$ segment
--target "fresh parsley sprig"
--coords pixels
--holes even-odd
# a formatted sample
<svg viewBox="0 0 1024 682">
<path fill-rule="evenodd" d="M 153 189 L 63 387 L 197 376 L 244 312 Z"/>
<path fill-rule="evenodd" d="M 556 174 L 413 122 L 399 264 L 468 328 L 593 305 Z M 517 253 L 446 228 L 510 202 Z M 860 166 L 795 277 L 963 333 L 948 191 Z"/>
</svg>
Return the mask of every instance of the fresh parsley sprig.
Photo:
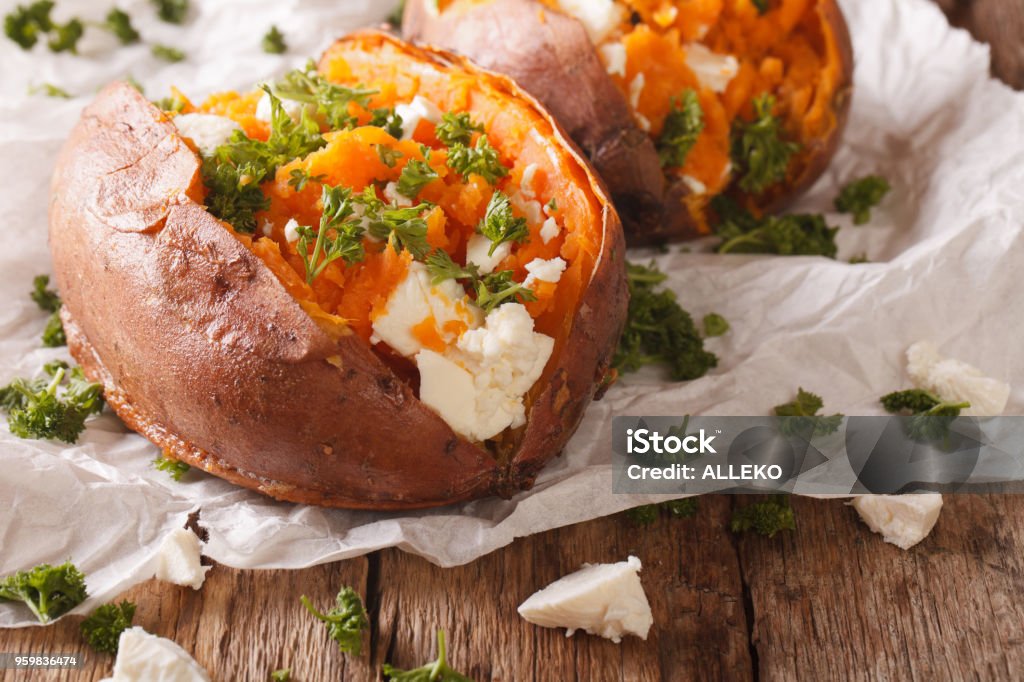
<svg viewBox="0 0 1024 682">
<path fill-rule="evenodd" d="M 50 15 L 55 3 L 50 0 L 38 0 L 27 5 L 19 5 L 4 17 L 4 30 L 6 35 L 23 49 L 31 49 L 41 37 L 47 38 L 47 45 L 52 52 L 69 51 L 77 54 L 77 44 L 84 33 L 84 24 L 79 18 L 73 18 L 63 25 L 53 21 Z"/>
<path fill-rule="evenodd" d="M 704 128 L 703 112 L 696 91 L 692 89 L 686 89 L 681 95 L 672 99 L 671 108 L 665 120 L 663 129 L 656 143 L 656 147 L 663 167 L 682 167 L 688 155 Z"/>
<path fill-rule="evenodd" d="M 424 260 L 430 252 L 430 246 L 426 237 L 428 228 L 426 221 L 422 216 L 424 212 L 433 208 L 433 204 L 423 203 L 409 207 L 373 205 L 367 201 L 365 213 L 369 233 L 374 238 L 391 244 L 395 251 L 408 250 L 416 260 Z"/>
<path fill-rule="evenodd" d="M 95 650 L 102 653 L 117 654 L 120 636 L 123 631 L 131 627 L 137 605 L 124 599 L 120 604 L 110 603 L 102 605 L 96 609 L 85 619 L 80 623 L 80 631 L 87 644 Z"/>
<path fill-rule="evenodd" d="M 471 287 L 475 295 L 475 303 L 487 313 L 504 303 L 515 302 L 529 302 L 537 299 L 533 291 L 513 279 L 514 273 L 510 270 L 493 272 L 486 275 L 480 275 L 478 266 L 472 263 L 462 266 L 455 263 L 449 254 L 439 249 L 427 256 L 426 264 L 432 283 L 436 285 L 448 279 L 462 280 Z"/>
<path fill-rule="evenodd" d="M 114 34 L 122 44 L 128 45 L 139 41 L 140 35 L 131 22 L 131 18 L 129 14 L 114 6 L 107 14 L 102 27 Z"/>
<path fill-rule="evenodd" d="M 854 225 L 861 225 L 869 222 L 871 218 L 871 210 L 874 206 L 878 205 L 891 189 L 889 182 L 883 177 L 876 175 L 869 175 L 845 185 L 833 202 L 837 211 L 852 214 Z"/>
<path fill-rule="evenodd" d="M 953 420 L 960 416 L 962 410 L 972 407 L 970 402 L 963 401 L 957 402 L 944 400 L 932 393 L 921 389 L 911 389 L 889 393 L 883 396 L 880 401 L 887 412 L 910 417 L 906 422 L 907 435 L 913 440 L 924 443 L 942 440 L 949 436 L 949 427 Z"/>
<path fill-rule="evenodd" d="M 12 434 L 25 439 L 54 439 L 73 444 L 84 429 L 86 418 L 102 411 L 103 403 L 101 384 L 89 382 L 82 373 L 80 368 L 69 369 L 66 363 L 55 361 L 44 366 L 45 377 L 33 380 L 17 378 L 0 390 L 0 406 L 7 412 L 8 423 Z"/>
<path fill-rule="evenodd" d="M 739 187 L 747 192 L 759 194 L 772 185 L 779 182 L 785 178 L 791 157 L 800 149 L 800 145 L 784 140 L 779 118 L 772 114 L 776 101 L 774 96 L 764 93 L 753 100 L 755 115 L 754 119 L 748 122 L 738 118 L 734 125 L 732 149 L 733 162 L 745 172 L 739 180 Z"/>
<path fill-rule="evenodd" d="M 379 91 L 360 87 L 349 88 L 331 82 L 318 73 L 314 62 L 310 60 L 303 69 L 296 69 L 285 75 L 283 79 L 275 83 L 272 89 L 278 98 L 316 106 L 317 112 L 332 130 L 349 129 L 356 124 L 357 118 L 350 113 L 349 106 L 353 102 L 363 107 L 367 107 L 371 97 Z"/>
<path fill-rule="evenodd" d="M 461 175 L 467 182 L 472 174 L 478 175 L 492 186 L 509 173 L 509 169 L 502 164 L 497 150 L 490 143 L 486 135 L 481 135 L 474 146 L 458 143 L 453 144 L 449 148 L 447 159 L 447 165 Z"/>
<path fill-rule="evenodd" d="M 186 463 L 161 454 L 156 457 L 152 462 L 153 466 L 158 470 L 167 473 L 174 481 L 179 482 L 191 469 L 190 465 Z"/>
<path fill-rule="evenodd" d="M 362 239 L 365 232 L 357 216 L 354 221 L 355 211 L 351 190 L 347 188 L 324 185 L 322 190 L 321 201 L 323 208 L 319 229 L 315 232 L 305 225 L 298 228 L 299 239 L 297 245 L 298 252 L 303 261 L 307 283 L 311 284 L 331 262 L 341 259 L 347 263 L 353 263 L 362 260 L 365 255 Z"/>
<path fill-rule="evenodd" d="M 728 198 L 720 195 L 712 200 L 711 205 L 719 219 L 713 230 L 722 240 L 716 250 L 720 253 L 755 253 L 785 255 L 819 255 L 834 259 L 838 250 L 834 240 L 839 228 L 830 227 L 821 214 L 795 214 L 757 218 Z"/>
<path fill-rule="evenodd" d="M 425 186 L 439 177 L 437 173 L 426 160 L 411 159 L 403 168 L 397 183 L 397 193 L 414 200 Z"/>
<path fill-rule="evenodd" d="M 441 122 L 436 126 L 435 135 L 443 144 L 449 147 L 457 145 L 469 146 L 474 132 L 484 133 L 484 127 L 471 119 L 470 114 L 466 112 L 458 113 L 443 113 Z"/>
<path fill-rule="evenodd" d="M 818 415 L 818 411 L 822 409 L 824 404 L 821 397 L 805 390 L 800 387 L 797 396 L 793 401 L 776 406 L 774 412 L 776 416 L 786 418 L 779 421 L 779 431 L 785 435 L 796 435 L 808 438 L 812 436 L 822 436 L 834 433 L 839 429 L 844 415 L 838 413 L 830 416 Z"/>
<path fill-rule="evenodd" d="M 652 524 L 660 517 L 663 510 L 674 518 L 690 518 L 696 516 L 698 509 L 698 500 L 696 496 L 654 504 L 643 505 L 626 510 L 626 515 L 635 525 L 644 526 Z"/>
<path fill-rule="evenodd" d="M 473 682 L 472 679 L 454 670 L 448 666 L 446 659 L 447 651 L 444 631 L 439 629 L 437 633 L 437 659 L 418 668 L 406 671 L 397 668 L 386 662 L 383 666 L 383 672 L 386 677 L 393 682 Z"/>
<path fill-rule="evenodd" d="M 284 36 L 277 27 L 276 25 L 272 25 L 262 39 L 262 47 L 263 51 L 269 54 L 282 54 L 287 51 L 287 45 Z"/>
<path fill-rule="evenodd" d="M 476 230 L 492 241 L 487 255 L 491 256 L 500 244 L 508 242 L 523 243 L 529 239 L 529 231 L 526 219 L 521 217 L 516 217 L 513 213 L 509 197 L 500 191 L 495 191 L 488 204 L 484 217 Z"/>
<path fill-rule="evenodd" d="M 796 526 L 794 513 L 788 496 L 780 494 L 772 496 L 766 500 L 735 509 L 732 514 L 730 525 L 732 532 L 737 533 L 751 531 L 769 538 L 774 537 L 780 530 L 795 530 Z"/>
<path fill-rule="evenodd" d="M 336 642 L 341 651 L 356 656 L 361 655 L 363 635 L 369 626 L 369 620 L 361 598 L 355 590 L 347 586 L 342 588 L 336 596 L 336 606 L 325 613 L 316 609 L 305 595 L 300 596 L 303 606 L 315 617 L 326 625 L 329 637 Z"/>
<path fill-rule="evenodd" d="M 0 601 L 20 601 L 26 604 L 41 623 L 46 624 L 68 612 L 86 599 L 87 595 L 85 576 L 69 561 L 57 566 L 42 564 L 28 571 L 21 571 L 0 580 Z"/>
<path fill-rule="evenodd" d="M 182 24 L 186 17 L 189 6 L 189 0 L 151 0 L 151 3 L 156 7 L 158 16 L 162 20 L 169 23 L 178 24 Z"/>
</svg>

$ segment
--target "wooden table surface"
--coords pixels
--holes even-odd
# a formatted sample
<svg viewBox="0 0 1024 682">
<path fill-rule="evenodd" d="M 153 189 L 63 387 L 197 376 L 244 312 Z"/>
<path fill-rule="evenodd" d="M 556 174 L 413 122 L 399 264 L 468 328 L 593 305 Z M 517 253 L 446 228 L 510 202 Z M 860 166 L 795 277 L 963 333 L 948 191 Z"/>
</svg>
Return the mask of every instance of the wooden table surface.
<svg viewBox="0 0 1024 682">
<path fill-rule="evenodd" d="M 181 644 L 219 681 L 264 681 L 275 668 L 291 667 L 295 681 L 376 680 L 383 661 L 409 668 L 433 659 L 435 628 L 447 630 L 451 663 L 476 680 L 559 681 L 734 679 L 1022 679 L 1024 670 L 1024 496 L 949 496 L 935 531 L 909 553 L 883 543 L 858 521 L 854 511 L 839 501 L 794 499 L 798 530 L 771 538 L 735 536 L 726 529 L 732 508 L 749 500 L 722 496 L 701 497 L 698 517 L 684 520 L 665 518 L 641 530 L 619 515 L 524 538 L 469 565 L 446 570 L 395 549 L 302 571 L 239 571 L 216 565 L 201 592 L 150 580 L 123 595 L 139 604 L 135 623 Z M 642 577 L 656 620 L 647 642 L 628 637 L 620 646 L 585 634 L 566 639 L 563 631 L 534 627 L 519 619 L 515 607 L 532 592 L 586 562 L 622 561 L 631 553 L 643 558 Z M 1024 87 L 1024 0 L 938 0 L 953 21 L 994 44 L 994 73 L 1017 87 Z M 79 618 L 67 618 L 50 627 L 0 631 L 0 652 L 77 653 L 86 659 L 83 671 L 20 673 L 0 670 L 0 680 L 98 680 L 110 673 L 112 657 L 86 651 L 78 633 Z M 373 624 L 361 657 L 343 656 L 299 604 L 299 594 L 328 605 L 342 585 L 352 585 L 364 595 Z"/>
</svg>

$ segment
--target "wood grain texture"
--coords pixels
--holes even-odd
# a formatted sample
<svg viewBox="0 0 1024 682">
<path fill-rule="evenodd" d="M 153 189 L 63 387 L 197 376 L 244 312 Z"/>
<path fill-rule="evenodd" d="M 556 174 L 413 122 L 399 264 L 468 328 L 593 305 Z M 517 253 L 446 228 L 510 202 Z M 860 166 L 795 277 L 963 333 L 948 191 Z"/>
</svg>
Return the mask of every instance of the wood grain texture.
<svg viewBox="0 0 1024 682">
<path fill-rule="evenodd" d="M 854 511 L 840 502 L 796 499 L 797 531 L 772 538 L 735 537 L 725 529 L 734 498 L 702 497 L 699 517 L 688 520 L 660 519 L 655 526 L 638 530 L 620 515 L 525 538 L 467 566 L 444 570 L 397 550 L 300 571 L 242 571 L 216 566 L 200 592 L 150 581 L 123 595 L 138 603 L 137 624 L 180 643 L 219 681 L 266 681 L 274 668 L 292 667 L 295 682 L 378 680 L 381 662 L 414 666 L 434 658 L 434 628 L 446 628 L 454 666 L 480 680 L 624 681 L 846 679 L 957 679 L 1020 680 L 1024 674 L 1024 496 L 950 496 L 934 533 L 909 553 L 885 544 L 858 521 Z M 656 619 L 648 641 L 628 639 L 620 646 L 582 634 L 566 641 L 562 631 L 530 627 L 514 611 L 529 594 L 585 562 L 622 560 L 631 552 L 645 561 L 642 576 Z M 1024 0 L 938 0 L 954 22 L 971 28 L 980 38 L 995 40 L 993 72 L 1015 86 L 1024 88 Z M 112 658 L 86 651 L 78 633 L 79 616 L 48 627 L 0 631 L 0 651 L 81 654 L 87 659 L 83 671 L 21 673 L 0 670 L 0 682 L 27 680 L 95 681 L 110 673 Z M 364 593 L 373 624 L 361 657 L 344 657 L 297 601 L 303 592 L 326 606 L 343 584 Z"/>
</svg>

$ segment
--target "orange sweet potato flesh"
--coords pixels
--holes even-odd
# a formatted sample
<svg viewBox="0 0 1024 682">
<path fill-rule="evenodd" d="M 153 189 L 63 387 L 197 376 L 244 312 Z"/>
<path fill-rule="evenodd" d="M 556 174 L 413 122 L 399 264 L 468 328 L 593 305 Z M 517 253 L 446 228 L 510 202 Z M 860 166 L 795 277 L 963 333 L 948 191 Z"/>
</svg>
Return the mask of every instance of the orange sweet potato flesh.
<svg viewBox="0 0 1024 682">
<path fill-rule="evenodd" d="M 847 26 L 835 0 L 767 0 L 768 11 L 762 16 L 750 0 L 616 0 L 625 18 L 611 41 L 620 43 L 627 55 L 625 75 L 610 74 L 581 22 L 559 10 L 557 0 L 440 0 L 408 0 L 401 30 L 407 39 L 452 49 L 495 71 L 508 74 L 549 108 L 587 155 L 607 185 L 622 217 L 629 245 L 660 243 L 699 236 L 710 232 L 708 205 L 712 197 L 725 192 L 758 213 L 782 210 L 823 173 L 835 151 L 848 115 L 852 86 L 853 57 Z M 802 147 L 789 164 L 785 179 L 755 196 L 742 192 L 729 164 L 730 131 L 735 120 L 752 117 L 752 99 L 765 92 L 775 96 L 786 137 Z M 698 91 L 706 126 L 682 168 L 661 169 L 655 145 L 672 98 L 688 87 Z M 733 55 L 739 61 L 739 71 L 722 94 L 702 86 L 686 63 L 686 47 L 696 41 L 716 53 Z M 637 102 L 631 102 L 630 86 L 641 72 L 646 80 Z M 692 180 L 697 179 L 707 190 L 695 195 Z"/>
<path fill-rule="evenodd" d="M 50 212 L 50 244 L 70 351 L 90 379 L 102 382 L 108 403 L 126 423 L 172 456 L 215 475 L 282 500 L 360 509 L 407 509 L 441 505 L 495 494 L 507 496 L 531 485 L 538 471 L 566 445 L 605 374 L 624 320 L 627 298 L 622 227 L 598 180 L 548 113 L 510 81 L 439 50 L 415 48 L 383 33 L 368 30 L 341 39 L 323 61 L 341 78 L 433 97 L 442 108 L 458 96 L 472 115 L 493 125 L 504 155 L 530 154 L 527 139 L 540 139 L 551 166 L 550 183 L 590 218 L 577 232 L 576 277 L 547 312 L 536 315 L 538 329 L 556 337 L 556 348 L 540 382 L 528 396 L 527 425 L 488 445 L 466 441 L 416 398 L 415 390 L 351 326 L 327 324 L 317 313 L 322 300 L 303 300 L 304 279 L 290 280 L 281 260 L 277 241 L 242 237 L 204 210 L 199 158 L 167 116 L 125 83 L 108 86 L 87 109 L 62 150 L 53 179 Z"/>
</svg>

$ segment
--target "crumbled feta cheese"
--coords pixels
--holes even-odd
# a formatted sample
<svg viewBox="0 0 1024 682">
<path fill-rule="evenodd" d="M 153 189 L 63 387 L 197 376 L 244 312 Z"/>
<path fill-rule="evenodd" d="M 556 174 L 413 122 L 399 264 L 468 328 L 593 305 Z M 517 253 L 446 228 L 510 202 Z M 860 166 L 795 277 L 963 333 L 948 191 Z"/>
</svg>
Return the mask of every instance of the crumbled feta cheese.
<svg viewBox="0 0 1024 682">
<path fill-rule="evenodd" d="M 529 274 L 524 282 L 524 286 L 531 288 L 534 281 L 557 283 L 560 279 L 562 274 L 566 268 L 566 262 L 560 257 L 546 260 L 541 258 L 535 258 L 526 264 L 525 268 Z"/>
<path fill-rule="evenodd" d="M 539 168 L 536 163 L 531 163 L 524 169 L 520 183 L 520 192 L 525 199 L 536 199 L 535 191 L 533 187 L 536 173 Z"/>
<path fill-rule="evenodd" d="M 912 380 L 918 387 L 936 394 L 944 400 L 970 402 L 971 407 L 962 411 L 963 415 L 992 416 L 1001 414 L 1005 408 L 1010 392 L 1010 386 L 1006 383 L 984 376 L 980 370 L 962 361 L 942 357 L 934 344 L 927 340 L 913 344 L 907 351 L 907 370 Z"/>
<path fill-rule="evenodd" d="M 539 233 L 541 239 L 544 244 L 548 244 L 553 239 L 557 237 L 560 233 L 560 228 L 553 217 L 548 217 L 545 221 Z"/>
<path fill-rule="evenodd" d="M 488 253 L 493 242 L 486 236 L 475 232 L 467 242 L 466 262 L 477 264 L 480 274 L 488 274 L 494 271 L 498 264 L 508 256 L 511 251 L 511 242 L 505 242 L 498 245 L 494 250 L 493 255 Z"/>
<path fill-rule="evenodd" d="M 436 125 L 442 118 L 442 112 L 432 101 L 418 95 L 408 104 L 398 104 L 395 108 L 395 112 L 402 120 L 402 140 L 412 139 L 420 121 L 426 120 Z"/>
<path fill-rule="evenodd" d="M 615 42 L 602 45 L 599 49 L 599 53 L 606 70 L 609 75 L 617 75 L 623 78 L 626 78 L 627 56 L 627 52 L 624 44 Z"/>
<path fill-rule="evenodd" d="M 650 132 L 651 128 L 651 124 L 649 119 L 645 116 L 637 112 L 634 113 L 635 120 L 638 126 L 642 131 L 646 132 Z"/>
<path fill-rule="evenodd" d="M 283 111 L 296 123 L 301 120 L 303 111 L 307 111 L 307 116 L 311 117 L 315 117 L 317 113 L 317 105 L 312 103 L 305 103 L 292 100 L 279 98 Z M 269 95 L 265 92 L 257 103 L 255 114 L 255 118 L 267 122 L 272 122 L 272 103 Z"/>
<path fill-rule="evenodd" d="M 540 225 L 544 218 L 543 208 L 539 201 L 534 200 L 524 196 L 522 192 L 515 192 L 510 197 L 510 204 L 526 219 L 529 226 Z"/>
<path fill-rule="evenodd" d="M 264 236 L 269 237 L 272 235 L 273 225 L 269 220 L 263 219 L 260 224 L 260 231 Z"/>
<path fill-rule="evenodd" d="M 298 230 L 299 224 L 294 218 L 288 220 L 284 229 L 284 236 L 289 243 L 293 243 L 299 241 L 299 235 Z"/>
<path fill-rule="evenodd" d="M 398 186 L 397 182 L 387 182 L 383 191 L 384 199 L 398 207 L 411 207 L 413 204 L 412 200 L 398 192 Z"/>
<path fill-rule="evenodd" d="M 700 43 L 691 43 L 686 46 L 686 59 L 687 65 L 694 73 L 701 84 L 717 93 L 723 93 L 737 73 L 739 66 L 738 61 L 734 56 L 717 54 Z"/>
<path fill-rule="evenodd" d="M 696 178 L 688 175 L 683 175 L 682 179 L 684 183 L 691 192 L 698 195 L 707 193 L 707 188 L 705 184 Z"/>
<path fill-rule="evenodd" d="M 523 397 L 538 380 L 553 350 L 554 339 L 533 331 L 533 320 L 522 304 L 510 303 L 499 307 L 486 316 L 485 325 L 465 332 L 458 338 L 457 347 L 440 359 L 422 351 L 417 357 L 421 383 L 420 395 L 423 402 L 435 410 L 455 431 L 472 440 L 481 441 L 495 436 L 507 428 L 517 428 L 525 423 L 525 408 Z M 452 392 L 457 385 L 470 396 L 444 396 L 444 392 Z M 464 370 L 465 375 L 455 371 L 451 363 Z"/>
<path fill-rule="evenodd" d="M 202 587 L 206 574 L 210 570 L 211 566 L 202 566 L 200 562 L 201 542 L 193 532 L 183 528 L 178 528 L 171 532 L 163 541 L 157 554 L 155 578 L 181 586 L 189 586 L 196 590 Z"/>
<path fill-rule="evenodd" d="M 892 495 L 864 495 L 854 498 L 851 504 L 873 532 L 882 534 L 885 541 L 906 550 L 923 540 L 931 531 L 937 520 L 943 503 L 941 494 L 935 493 Z"/>
<path fill-rule="evenodd" d="M 117 654 L 112 675 L 100 682 L 210 682 L 210 678 L 205 670 L 183 649 L 173 641 L 150 634 L 140 627 L 136 626 L 124 630 L 120 635 Z"/>
<path fill-rule="evenodd" d="M 204 156 L 212 154 L 218 147 L 228 142 L 233 132 L 242 129 L 240 125 L 230 118 L 216 115 L 192 113 L 176 115 L 173 120 L 182 136 L 190 139 Z"/>
<path fill-rule="evenodd" d="M 625 8 L 617 4 L 612 0 L 557 0 L 558 6 L 563 12 L 579 20 L 583 25 L 591 41 L 595 44 L 599 44 L 616 31 L 627 18 L 627 12 Z"/>
<path fill-rule="evenodd" d="M 413 332 L 414 327 L 433 316 L 435 328 L 443 341 L 450 345 L 463 330 L 479 327 L 483 319 L 483 313 L 466 295 L 462 285 L 450 279 L 434 285 L 427 269 L 422 263 L 414 262 L 410 266 L 405 278 L 399 283 L 388 299 L 385 312 L 374 319 L 373 330 L 375 342 L 383 341 L 397 352 L 406 357 L 412 357 L 424 348 L 422 343 Z"/>
<path fill-rule="evenodd" d="M 518 613 L 529 622 L 546 627 L 567 627 L 567 637 L 579 629 L 619 642 L 623 635 L 630 634 L 646 640 L 653 618 L 649 604 L 638 574 L 642 564 L 636 556 L 630 556 L 626 561 L 610 564 L 585 564 L 583 568 L 554 582 L 531 596 L 519 606 Z"/>
<path fill-rule="evenodd" d="M 638 73 L 630 83 L 629 88 L 629 100 L 631 107 L 635 112 L 639 106 L 640 97 L 645 86 L 645 77 L 643 73 Z"/>
</svg>

